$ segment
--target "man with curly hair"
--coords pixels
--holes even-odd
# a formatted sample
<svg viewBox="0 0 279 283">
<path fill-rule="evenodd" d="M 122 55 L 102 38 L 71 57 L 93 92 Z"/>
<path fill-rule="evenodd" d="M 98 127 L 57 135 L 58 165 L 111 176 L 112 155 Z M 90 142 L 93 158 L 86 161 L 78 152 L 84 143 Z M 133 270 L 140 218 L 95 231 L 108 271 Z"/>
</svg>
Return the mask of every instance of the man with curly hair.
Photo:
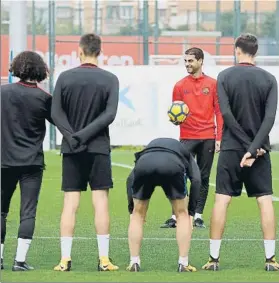
<svg viewBox="0 0 279 283">
<path fill-rule="evenodd" d="M 25 271 L 34 269 L 26 263 L 26 258 L 32 239 L 34 233 L 36 212 L 43 174 L 44 166 L 43 142 L 46 131 L 46 120 L 52 122 L 50 117 L 51 113 L 51 105 L 52 97 L 47 93 L 38 87 L 37 83 L 46 79 L 48 74 L 48 69 L 46 64 L 43 60 L 37 53 L 29 51 L 24 51 L 16 56 L 12 62 L 10 68 L 12 75 L 20 79 L 18 82 L 1 86 L 1 134 L 2 138 L 1 143 L 1 249 L 1 269 L 4 269 L 3 262 L 3 254 L 6 231 L 6 221 L 8 214 L 11 200 L 17 185 L 19 183 L 21 193 L 20 204 L 20 223 L 18 231 L 18 240 L 16 254 L 12 270 L 15 271 Z"/>
</svg>

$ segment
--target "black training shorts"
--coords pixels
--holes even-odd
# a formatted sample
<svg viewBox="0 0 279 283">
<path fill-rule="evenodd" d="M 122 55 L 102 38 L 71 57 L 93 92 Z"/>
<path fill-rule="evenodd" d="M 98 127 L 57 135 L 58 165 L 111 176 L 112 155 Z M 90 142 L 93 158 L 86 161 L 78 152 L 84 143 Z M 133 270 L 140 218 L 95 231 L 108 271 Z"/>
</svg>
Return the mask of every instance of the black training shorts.
<svg viewBox="0 0 279 283">
<path fill-rule="evenodd" d="M 186 177 L 185 169 L 182 163 L 179 158 L 175 155 L 171 153 L 165 152 L 150 152 L 142 156 L 137 162 L 134 171 L 134 180 L 132 188 L 132 192 L 133 198 L 142 200 L 146 200 L 150 199 L 153 193 L 156 186 L 161 186 L 163 189 L 168 199 L 174 200 L 179 199 L 183 199 L 187 196 Z"/>
<path fill-rule="evenodd" d="M 271 162 L 269 153 L 257 158 L 252 167 L 247 167 L 241 168 L 240 163 L 245 153 L 244 151 L 237 151 L 229 150 L 227 151 L 221 151 L 219 155 L 218 163 L 217 167 L 216 184 L 216 193 L 221 194 L 232 196 L 240 196 L 242 191 L 243 185 L 244 183 L 247 193 L 248 197 L 258 197 L 266 195 L 272 195 L 272 177 Z"/>
<path fill-rule="evenodd" d="M 113 187 L 112 177 L 111 160 L 110 155 L 99 154 L 95 153 L 82 152 L 75 154 L 63 154 L 62 171 L 62 190 L 67 192 L 76 191 L 86 191 L 88 182 L 92 190 L 97 190 L 108 189 Z"/>
</svg>

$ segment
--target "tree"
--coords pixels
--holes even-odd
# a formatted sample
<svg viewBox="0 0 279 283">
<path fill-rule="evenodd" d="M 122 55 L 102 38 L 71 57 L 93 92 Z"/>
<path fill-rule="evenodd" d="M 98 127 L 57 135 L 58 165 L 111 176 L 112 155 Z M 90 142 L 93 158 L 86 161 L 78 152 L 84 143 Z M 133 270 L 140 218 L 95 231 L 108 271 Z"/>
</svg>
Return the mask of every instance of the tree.
<svg viewBox="0 0 279 283">
<path fill-rule="evenodd" d="M 219 15 L 221 16 L 220 21 L 220 29 L 222 33 L 222 36 L 234 36 L 234 30 L 235 26 L 234 21 L 234 13 L 232 12 L 226 12 Z M 242 13 L 240 14 L 241 26 L 240 25 L 241 32 L 246 32 L 247 30 L 247 21 L 248 19 L 246 13 Z"/>
<path fill-rule="evenodd" d="M 28 34 L 32 34 L 32 28 L 33 24 L 34 24 L 35 28 L 35 31 L 37 35 L 44 35 L 47 33 L 47 29 L 46 24 L 44 21 L 44 16 L 45 12 L 44 9 L 40 8 L 40 9 L 37 8 L 36 10 L 35 23 L 33 23 L 32 22 L 32 10 L 29 9 L 28 14 L 28 19 L 27 30 Z M 9 34 L 9 11 L 5 10 L 1 6 L 1 34 Z"/>
<path fill-rule="evenodd" d="M 125 26 L 121 27 L 119 31 L 119 35 L 128 36 L 137 35 L 138 33 L 137 29 L 130 25 Z"/>
<path fill-rule="evenodd" d="M 47 24 L 44 19 L 45 11 L 43 8 L 36 8 L 35 13 L 35 23 L 32 22 L 32 17 L 31 19 L 32 11 L 32 10 L 27 11 L 29 12 L 29 23 L 27 28 L 28 34 L 32 34 L 32 26 L 35 25 L 35 31 L 36 35 L 45 35 L 47 32 Z"/>
<path fill-rule="evenodd" d="M 55 27 L 55 31 L 56 35 L 70 35 L 74 34 L 74 30 L 73 21 L 72 19 L 65 19 L 57 21 L 56 20 Z"/>
<path fill-rule="evenodd" d="M 3 7 L 1 7 L 1 34 L 8 34 L 9 32 L 9 13 L 8 11 L 3 9 Z"/>
<path fill-rule="evenodd" d="M 260 32 L 262 37 L 276 38 L 276 28 L 279 28 L 279 27 L 276 27 L 276 17 L 275 12 L 271 13 L 266 13 L 266 17 L 264 22 L 263 22 L 261 26 L 261 30 Z"/>
<path fill-rule="evenodd" d="M 129 36 L 138 35 L 142 35 L 144 29 L 142 21 L 138 26 L 134 27 L 135 26 L 128 25 L 121 27 L 119 33 L 116 35 Z M 153 25 L 149 25 L 149 29 L 148 30 L 149 36 L 153 36 L 155 32 L 155 27 Z M 161 32 L 160 28 L 158 31 L 158 36 L 160 36 Z"/>
<path fill-rule="evenodd" d="M 180 25 L 175 29 L 178 31 L 188 31 L 189 29 L 188 25 L 186 24 L 182 25 Z"/>
</svg>

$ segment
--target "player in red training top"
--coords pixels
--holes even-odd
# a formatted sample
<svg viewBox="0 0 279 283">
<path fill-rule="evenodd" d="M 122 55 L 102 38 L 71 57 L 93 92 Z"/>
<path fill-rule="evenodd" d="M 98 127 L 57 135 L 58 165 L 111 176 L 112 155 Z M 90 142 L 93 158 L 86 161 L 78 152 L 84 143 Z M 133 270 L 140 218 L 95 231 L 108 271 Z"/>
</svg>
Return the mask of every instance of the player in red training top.
<svg viewBox="0 0 279 283">
<path fill-rule="evenodd" d="M 180 126 L 180 140 L 196 158 L 201 172 L 201 192 L 194 219 L 194 226 L 205 228 L 204 222 L 202 218 L 203 211 L 206 203 L 209 187 L 209 179 L 215 152 L 219 153 L 222 133 L 223 121 L 218 102 L 216 87 L 216 80 L 204 74 L 202 70 L 204 55 L 203 51 L 199 48 L 194 47 L 186 50 L 184 59 L 186 68 L 189 75 L 176 83 L 173 90 L 173 101 L 179 100 L 185 102 L 190 109 L 190 113 L 186 120 Z M 164 228 L 172 228 L 176 227 L 176 220 L 173 212 L 172 218 L 167 220 L 161 227 Z"/>
</svg>

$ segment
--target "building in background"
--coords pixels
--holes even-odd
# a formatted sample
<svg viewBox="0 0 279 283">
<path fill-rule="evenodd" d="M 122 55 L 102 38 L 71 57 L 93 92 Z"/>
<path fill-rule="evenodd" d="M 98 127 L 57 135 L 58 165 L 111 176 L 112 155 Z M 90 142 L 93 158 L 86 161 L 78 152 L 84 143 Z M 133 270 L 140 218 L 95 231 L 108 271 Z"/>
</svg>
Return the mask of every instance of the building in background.
<svg viewBox="0 0 279 283">
<path fill-rule="evenodd" d="M 140 33 L 143 19 L 143 0 L 72 0 L 64 1 L 60 0 L 55 2 L 56 8 L 56 29 L 58 35 L 62 35 L 79 34 L 83 32 L 90 32 L 94 31 L 103 35 L 136 35 Z M 157 5 L 157 14 L 158 24 L 160 31 L 166 31 L 178 30 L 182 31 L 189 30 L 214 31 L 221 29 L 224 36 L 232 36 L 232 21 L 234 10 L 234 1 L 221 0 L 218 5 L 216 1 L 200 1 L 162 0 L 158 0 Z M 240 0 L 241 12 L 241 23 L 243 27 L 251 32 L 260 33 L 264 34 L 266 29 L 261 27 L 266 25 L 266 22 L 275 17 L 276 9 L 276 0 Z M 47 32 L 48 10 L 48 1 L 35 1 L 37 34 L 44 34 Z M 149 6 L 149 24 L 151 32 L 156 23 L 156 0 L 148 0 Z M 1 4 L 2 27 L 8 24 L 8 14 L 9 6 L 13 1 L 2 1 Z M 32 24 L 32 1 L 27 1 L 29 24 Z M 269 31 L 272 35 L 273 30 Z"/>
<path fill-rule="evenodd" d="M 241 32 L 252 32 L 258 36 L 260 44 L 259 55 L 268 56 L 278 56 L 279 44 L 279 1 L 273 0 L 251 0 L 238 2 L 224 0 L 218 1 L 209 1 L 149 0 L 148 17 L 142 0 L 70 0 L 66 1 L 58 0 L 55 4 L 55 64 L 70 66 L 78 64 L 77 51 L 77 44 L 80 35 L 86 32 L 96 32 L 102 36 L 103 42 L 103 53 L 100 58 L 100 65 L 130 65 L 159 63 L 167 64 L 179 61 L 184 50 L 192 46 L 198 46 L 211 56 L 222 56 L 217 63 L 228 64 L 232 63 L 234 37 Z M 33 48 L 48 61 L 49 55 L 49 41 L 50 37 L 49 28 L 49 15 L 48 11 L 49 1 L 39 0 L 41 1 L 26 1 L 28 13 L 28 50 Z M 13 1 L 1 1 L 1 48 L 2 74 L 7 77 L 7 68 L 9 60 L 9 7 Z M 241 3 L 238 12 L 240 26 L 237 30 L 235 20 L 236 14 L 235 3 Z M 278 65 L 278 59 L 271 58 L 264 63 Z M 230 56 L 229 61 L 224 62 L 224 56 Z M 148 18 L 148 23 L 144 20 Z"/>
<path fill-rule="evenodd" d="M 210 6 L 208 1 L 191 1 L 169 0 L 158 0 L 157 7 L 159 30 L 203 30 L 212 31 L 216 30 L 218 23 L 218 17 L 221 25 L 231 21 L 234 11 L 234 1 L 219 1 L 220 5 L 218 7 L 217 1 L 210 1 Z M 120 32 L 128 33 L 130 27 L 131 32 L 137 29 L 143 19 L 143 0 L 121 0 L 93 1 L 81 0 L 83 4 L 84 10 L 83 25 L 86 32 L 91 31 L 97 26 L 97 32 L 103 34 L 116 34 Z M 241 5 L 242 21 L 246 23 L 245 26 L 252 31 L 257 32 L 257 26 L 264 23 L 276 10 L 276 0 L 265 1 L 259 0 L 250 1 L 240 1 Z M 155 25 L 155 14 L 156 0 L 149 0 L 149 23 L 151 27 Z M 225 30 L 226 35 L 230 32 Z M 95 12 L 97 7 L 97 13 Z"/>
</svg>

